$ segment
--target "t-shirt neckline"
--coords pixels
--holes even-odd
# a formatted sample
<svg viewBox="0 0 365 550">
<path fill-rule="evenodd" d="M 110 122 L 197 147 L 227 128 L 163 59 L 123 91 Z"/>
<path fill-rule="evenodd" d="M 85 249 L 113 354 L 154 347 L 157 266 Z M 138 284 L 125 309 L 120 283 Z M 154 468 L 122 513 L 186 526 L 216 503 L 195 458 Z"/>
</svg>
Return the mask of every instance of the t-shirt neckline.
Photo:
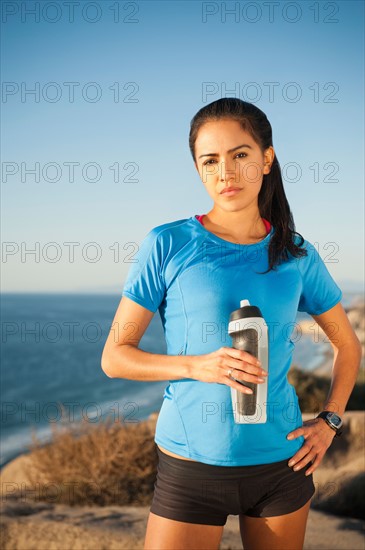
<svg viewBox="0 0 365 550">
<path fill-rule="evenodd" d="M 272 225 L 269 233 L 261 240 L 255 243 L 241 244 L 243 243 L 234 243 L 230 241 L 221 238 L 216 235 L 210 231 L 206 229 L 206 227 L 196 218 L 196 214 L 195 214 L 190 218 L 195 225 L 199 232 L 208 237 L 208 236 L 214 241 L 229 247 L 237 249 L 238 248 L 244 248 L 251 247 L 249 248 L 259 247 L 268 244 L 274 231 L 274 227 Z"/>
</svg>

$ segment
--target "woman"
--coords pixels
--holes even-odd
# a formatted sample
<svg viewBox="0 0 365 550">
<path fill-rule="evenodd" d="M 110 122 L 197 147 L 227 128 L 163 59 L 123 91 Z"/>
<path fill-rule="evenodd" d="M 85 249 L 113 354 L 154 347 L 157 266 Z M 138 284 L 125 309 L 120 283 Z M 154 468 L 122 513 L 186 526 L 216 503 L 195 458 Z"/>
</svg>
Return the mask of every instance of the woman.
<svg viewBox="0 0 365 550">
<path fill-rule="evenodd" d="M 218 549 L 228 514 L 238 515 L 244 550 L 300 549 L 303 545 L 310 500 L 314 493 L 313 474 L 340 428 L 341 419 L 357 376 L 361 356 L 360 345 L 340 302 L 342 294 L 313 245 L 295 232 L 293 219 L 284 191 L 279 164 L 273 147 L 271 125 L 263 112 L 252 104 L 233 98 L 224 98 L 203 107 L 191 121 L 189 143 L 196 169 L 214 205 L 207 214 L 165 223 L 152 229 L 144 239 L 138 253 L 138 263 L 132 264 L 102 357 L 102 368 L 108 376 L 146 381 L 169 380 L 156 427 L 155 439 L 159 460 L 154 495 L 147 526 L 145 549 Z M 332 384 L 325 406 L 324 414 L 303 423 L 295 390 L 287 380 L 294 344 L 290 337 L 294 329 L 297 311 L 309 312 L 331 340 L 335 356 Z M 267 377 L 253 355 L 233 348 L 227 332 L 229 314 L 238 307 L 242 298 L 259 307 L 268 326 L 269 342 L 269 372 Z M 230 388 L 249 393 L 245 383 L 267 384 L 267 419 L 265 423 L 239 424 L 234 422 Z M 138 349 L 139 342 L 157 309 L 162 319 L 167 346 L 167 355 L 149 353 Z M 121 329 L 115 342 L 115 322 Z"/>
</svg>

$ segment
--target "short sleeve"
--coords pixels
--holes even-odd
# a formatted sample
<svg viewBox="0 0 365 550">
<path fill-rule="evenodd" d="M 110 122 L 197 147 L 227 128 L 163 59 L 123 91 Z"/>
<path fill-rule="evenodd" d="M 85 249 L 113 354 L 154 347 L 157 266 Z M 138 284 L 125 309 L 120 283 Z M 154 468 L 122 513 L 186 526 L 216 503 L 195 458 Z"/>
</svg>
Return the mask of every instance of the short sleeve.
<svg viewBox="0 0 365 550">
<path fill-rule="evenodd" d="M 298 307 L 298 311 L 309 313 L 311 315 L 319 315 L 334 307 L 342 298 L 342 291 L 336 283 L 329 272 L 324 262 L 314 246 L 306 240 L 308 256 L 299 258 L 299 266 L 302 276 L 302 290 Z"/>
<path fill-rule="evenodd" d="M 160 242 L 159 233 L 152 229 L 141 242 L 140 247 L 135 258 L 137 261 L 131 264 L 128 274 L 123 287 L 122 295 L 127 297 L 153 312 L 156 312 L 164 297 L 165 291 L 165 285 L 162 274 L 162 247 Z"/>
</svg>

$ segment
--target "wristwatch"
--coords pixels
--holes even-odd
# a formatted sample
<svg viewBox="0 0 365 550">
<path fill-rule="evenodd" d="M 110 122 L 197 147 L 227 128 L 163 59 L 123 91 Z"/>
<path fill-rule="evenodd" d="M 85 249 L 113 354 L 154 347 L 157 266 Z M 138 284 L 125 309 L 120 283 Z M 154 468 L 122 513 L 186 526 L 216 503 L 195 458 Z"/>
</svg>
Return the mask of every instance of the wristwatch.
<svg viewBox="0 0 365 550">
<path fill-rule="evenodd" d="M 331 411 L 327 411 L 325 410 L 318 414 L 316 418 L 323 418 L 326 422 L 336 433 L 335 437 L 341 435 L 342 431 L 341 426 L 342 428 L 343 422 L 343 421 L 340 416 L 335 413 Z"/>
</svg>

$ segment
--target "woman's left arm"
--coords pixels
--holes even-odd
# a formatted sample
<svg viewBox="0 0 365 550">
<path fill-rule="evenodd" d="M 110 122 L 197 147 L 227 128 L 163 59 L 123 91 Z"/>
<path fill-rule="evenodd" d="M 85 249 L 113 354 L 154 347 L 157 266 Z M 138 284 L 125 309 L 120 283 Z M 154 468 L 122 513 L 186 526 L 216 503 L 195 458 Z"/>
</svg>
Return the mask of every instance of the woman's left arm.
<svg viewBox="0 0 365 550">
<path fill-rule="evenodd" d="M 334 351 L 334 359 L 330 389 L 325 403 L 324 410 L 332 411 L 342 417 L 352 391 L 355 385 L 360 365 L 362 352 L 361 344 L 351 325 L 346 313 L 340 302 L 331 309 L 319 315 L 312 316 L 329 339 Z M 304 435 L 305 443 L 289 461 L 288 466 L 294 466 L 293 470 L 299 470 L 311 461 L 313 463 L 305 472 L 308 476 L 318 467 L 325 453 L 331 444 L 336 432 L 321 418 L 304 421 L 302 427 L 298 428 L 287 435 L 288 440 Z"/>
</svg>

